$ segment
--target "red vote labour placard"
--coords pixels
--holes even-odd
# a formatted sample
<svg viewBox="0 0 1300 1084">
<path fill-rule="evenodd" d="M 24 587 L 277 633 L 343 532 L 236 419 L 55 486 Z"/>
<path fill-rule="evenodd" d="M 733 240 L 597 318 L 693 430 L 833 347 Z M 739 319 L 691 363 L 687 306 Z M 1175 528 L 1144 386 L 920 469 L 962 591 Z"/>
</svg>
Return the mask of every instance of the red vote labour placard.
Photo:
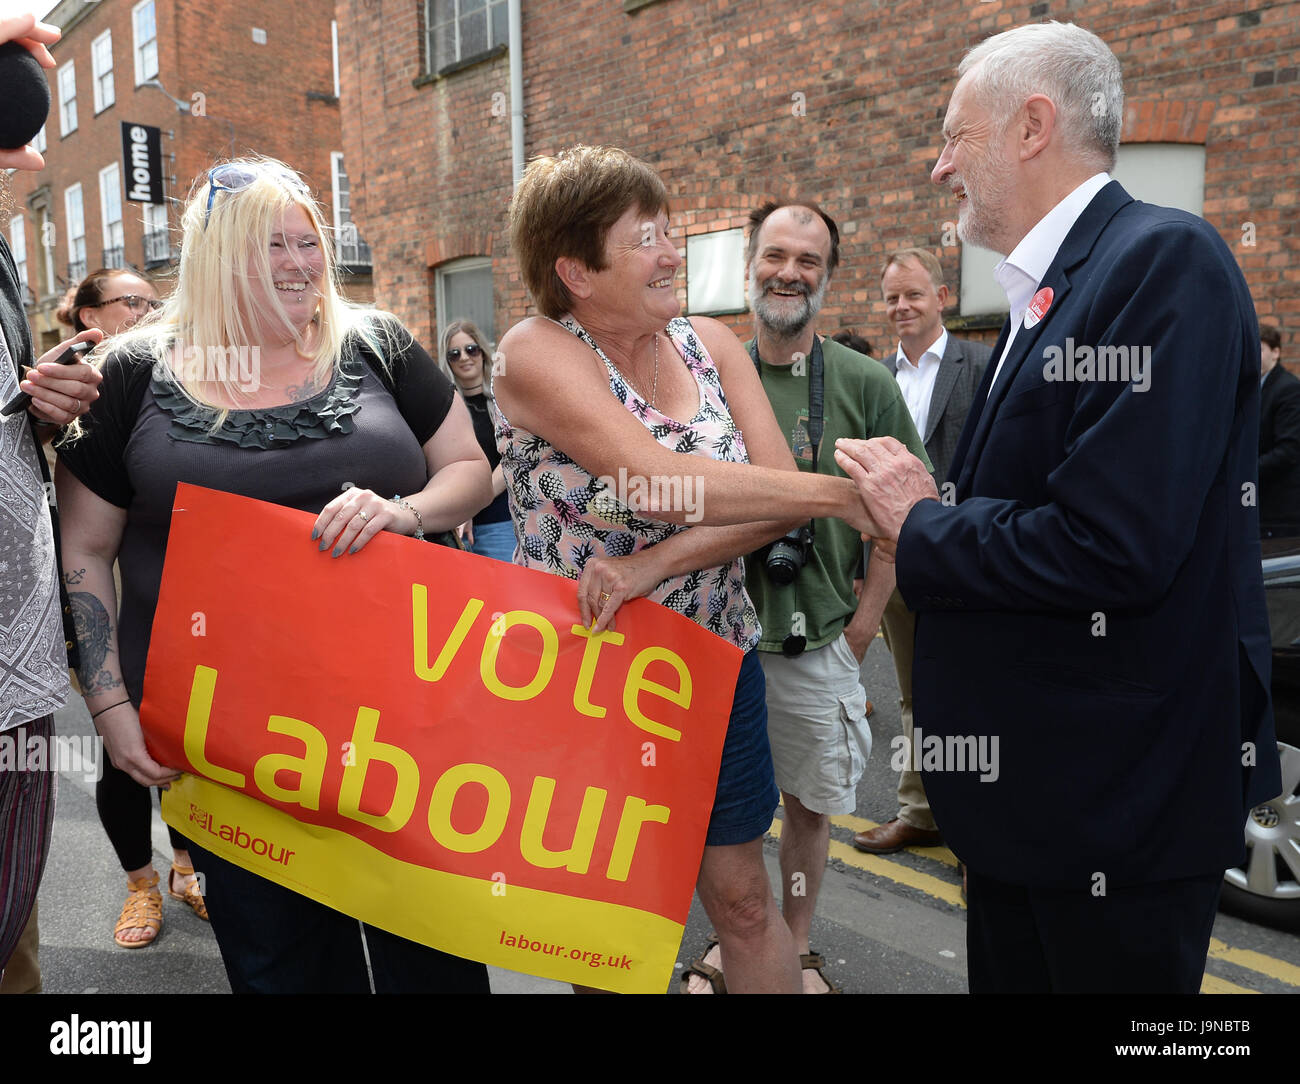
<svg viewBox="0 0 1300 1084">
<path fill-rule="evenodd" d="M 663 992 L 671 978 L 702 851 L 741 652 L 684 617 L 642 599 L 620 608 L 616 631 L 593 636 L 580 625 L 574 582 L 382 532 L 358 554 L 334 559 L 310 541 L 312 515 L 185 484 L 178 486 L 140 713 L 152 756 L 187 773 L 164 797 L 165 820 L 215 854 L 368 923 L 446 951 L 511 969 L 623 992 Z"/>
</svg>

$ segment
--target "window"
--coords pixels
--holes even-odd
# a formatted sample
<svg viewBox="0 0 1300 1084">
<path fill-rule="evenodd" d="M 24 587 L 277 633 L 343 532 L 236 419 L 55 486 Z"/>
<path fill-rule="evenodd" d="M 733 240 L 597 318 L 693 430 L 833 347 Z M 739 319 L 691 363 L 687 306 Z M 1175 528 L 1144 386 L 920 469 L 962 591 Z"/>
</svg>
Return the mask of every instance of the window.
<svg viewBox="0 0 1300 1084">
<path fill-rule="evenodd" d="M 746 303 L 743 229 L 737 228 L 712 233 L 689 236 L 687 240 L 687 311 L 692 314 L 744 312 Z"/>
<path fill-rule="evenodd" d="M 111 30 L 107 30 L 92 42 L 93 95 L 95 112 L 98 113 L 115 104 L 115 94 Z"/>
<path fill-rule="evenodd" d="M 101 217 L 104 249 L 102 266 L 110 268 L 125 267 L 120 166 L 115 162 L 99 172 Z"/>
<path fill-rule="evenodd" d="M 46 140 L 45 125 L 43 125 L 33 140 L 31 144 L 36 151 L 43 154 L 47 148 Z"/>
<path fill-rule="evenodd" d="M 428 28 L 428 56 L 430 71 L 437 72 L 483 54 L 507 43 L 507 0 L 426 0 L 426 24 Z"/>
<path fill-rule="evenodd" d="M 371 249 L 360 237 L 350 212 L 350 186 L 343 162 L 344 156 L 339 152 L 331 152 L 331 159 L 333 186 L 333 219 L 335 230 L 338 263 L 345 267 L 371 267 Z"/>
<path fill-rule="evenodd" d="M 60 107 L 60 137 L 73 133 L 77 128 L 75 61 L 70 61 L 58 69 L 58 83 Z"/>
<path fill-rule="evenodd" d="M 444 327 L 456 320 L 467 319 L 477 324 L 490 344 L 495 344 L 495 302 L 492 278 L 492 260 L 485 257 L 471 257 L 452 261 L 436 269 L 435 278 L 435 302 L 437 307 L 438 339 L 440 344 Z"/>
<path fill-rule="evenodd" d="M 1205 158 L 1205 146 L 1192 144 L 1137 143 L 1120 145 L 1116 167 L 1109 173 L 1136 199 L 1184 210 L 1201 216 L 1203 205 Z M 992 276 L 992 270 L 1001 259 L 999 255 L 975 246 L 963 245 L 961 263 L 961 314 L 968 315 L 1007 313 L 1007 298 Z"/>
<path fill-rule="evenodd" d="M 10 221 L 10 245 L 14 261 L 16 265 L 18 279 L 23 288 L 28 286 L 28 274 L 26 244 L 25 239 L 25 218 L 21 215 L 15 215 Z"/>
<path fill-rule="evenodd" d="M 168 222 L 167 208 L 165 204 L 146 204 L 142 206 L 143 228 L 143 246 L 146 265 L 151 266 L 168 261 L 171 257 L 171 249 Z"/>
<path fill-rule="evenodd" d="M 67 276 L 75 286 L 87 273 L 82 189 L 79 182 L 65 189 L 65 214 L 67 222 L 68 242 L 68 263 Z"/>
<path fill-rule="evenodd" d="M 134 37 L 134 55 L 135 81 L 137 85 L 156 78 L 159 70 L 158 61 L 156 20 L 154 0 L 144 0 L 133 8 L 132 14 Z"/>
</svg>

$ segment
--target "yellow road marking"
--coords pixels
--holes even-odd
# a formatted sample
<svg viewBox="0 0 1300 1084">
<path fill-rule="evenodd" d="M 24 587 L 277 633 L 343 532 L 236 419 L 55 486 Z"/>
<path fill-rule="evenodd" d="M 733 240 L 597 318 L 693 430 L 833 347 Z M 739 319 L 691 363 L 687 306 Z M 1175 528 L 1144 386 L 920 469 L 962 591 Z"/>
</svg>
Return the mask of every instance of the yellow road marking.
<svg viewBox="0 0 1300 1084">
<path fill-rule="evenodd" d="M 1211 975 L 1207 972 L 1203 976 L 1200 992 L 1204 994 L 1255 994 L 1259 992 Z"/>
<path fill-rule="evenodd" d="M 1232 948 L 1217 938 L 1210 938 L 1209 958 L 1222 960 L 1258 972 L 1292 987 L 1300 987 L 1300 967 L 1252 950 Z"/>
<path fill-rule="evenodd" d="M 854 867 L 920 890 L 945 902 L 964 909 L 960 894 L 960 886 L 889 860 L 885 857 L 865 854 L 839 841 L 832 839 L 829 846 L 829 856 L 840 860 Z M 768 832 L 774 838 L 780 839 L 782 825 L 780 820 L 774 820 Z"/>
<path fill-rule="evenodd" d="M 937 861 L 954 868 L 959 864 L 957 858 L 945 845 L 908 847 L 904 850 L 922 857 Z M 830 817 L 830 824 L 856 832 L 866 832 L 879 826 L 877 822 L 851 815 L 838 815 Z"/>
<path fill-rule="evenodd" d="M 867 854 L 833 838 L 829 845 L 829 855 L 853 867 L 917 889 L 945 902 L 964 909 L 959 886 L 893 861 L 889 857 Z M 1210 939 L 1208 956 L 1261 974 L 1289 986 L 1300 988 L 1300 966 L 1252 950 L 1235 948 L 1216 938 Z M 1208 973 L 1203 975 L 1202 993 L 1259 993 Z M 956 868 L 957 859 L 947 847 L 910 847 L 906 850 L 923 858 Z M 876 822 L 851 815 L 839 815 L 830 817 L 831 824 L 857 832 L 866 831 L 878 826 Z M 774 818 L 768 834 L 777 840 L 781 837 L 782 820 Z"/>
</svg>

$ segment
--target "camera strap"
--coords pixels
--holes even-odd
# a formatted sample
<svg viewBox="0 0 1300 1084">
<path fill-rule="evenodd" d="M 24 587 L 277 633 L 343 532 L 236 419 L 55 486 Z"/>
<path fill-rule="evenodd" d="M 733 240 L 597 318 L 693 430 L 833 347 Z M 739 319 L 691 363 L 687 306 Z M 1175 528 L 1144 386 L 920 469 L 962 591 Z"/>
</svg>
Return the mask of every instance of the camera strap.
<svg viewBox="0 0 1300 1084">
<path fill-rule="evenodd" d="M 820 443 L 824 432 L 824 362 L 820 339 L 814 334 L 811 352 L 809 358 L 809 407 L 808 432 L 812 455 L 812 472 L 817 472 Z M 749 346 L 750 355 L 762 382 L 762 374 L 757 345 L 757 335 Z"/>
</svg>

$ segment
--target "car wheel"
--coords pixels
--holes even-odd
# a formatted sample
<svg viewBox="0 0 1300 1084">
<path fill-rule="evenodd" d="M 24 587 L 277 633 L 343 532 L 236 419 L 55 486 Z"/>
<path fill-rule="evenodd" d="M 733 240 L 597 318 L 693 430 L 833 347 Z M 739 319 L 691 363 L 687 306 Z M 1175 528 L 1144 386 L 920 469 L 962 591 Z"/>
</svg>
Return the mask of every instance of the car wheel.
<svg viewBox="0 0 1300 1084">
<path fill-rule="evenodd" d="M 1289 733 L 1285 736 L 1293 741 L 1278 741 L 1283 789 L 1278 797 L 1250 810 L 1245 829 L 1247 855 L 1244 866 L 1226 870 L 1221 900 L 1223 908 L 1250 920 L 1289 929 L 1300 929 L 1300 739 Z"/>
</svg>

